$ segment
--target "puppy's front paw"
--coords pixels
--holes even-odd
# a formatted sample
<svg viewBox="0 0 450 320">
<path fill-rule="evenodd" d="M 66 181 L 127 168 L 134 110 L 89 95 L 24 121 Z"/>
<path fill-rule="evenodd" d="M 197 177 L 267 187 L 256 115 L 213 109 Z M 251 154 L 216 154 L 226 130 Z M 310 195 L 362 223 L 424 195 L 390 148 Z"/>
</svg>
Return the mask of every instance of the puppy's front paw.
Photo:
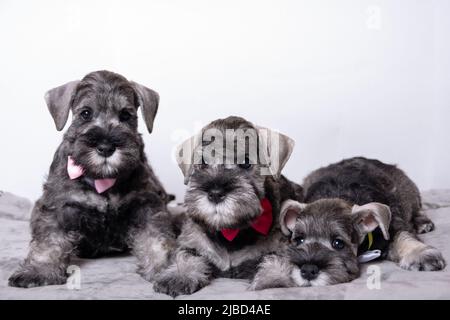
<svg viewBox="0 0 450 320">
<path fill-rule="evenodd" d="M 430 232 L 434 230 L 435 228 L 435 226 L 433 222 L 431 221 L 416 225 L 416 227 L 417 233 L 421 234 Z"/>
<path fill-rule="evenodd" d="M 435 225 L 434 224 L 428 217 L 424 216 L 419 216 L 415 218 L 414 222 L 414 226 L 417 232 L 417 233 L 421 234 L 430 232 L 434 230 L 435 229 Z"/>
<path fill-rule="evenodd" d="M 22 268 L 15 272 L 8 280 L 9 286 L 16 287 L 29 288 L 41 286 L 52 285 L 60 285 L 66 283 L 67 277 L 56 272 L 51 272 L 41 271 L 37 268 Z"/>
<path fill-rule="evenodd" d="M 168 273 L 160 275 L 154 283 L 153 287 L 156 292 L 167 294 L 173 297 L 180 295 L 191 294 L 197 291 L 203 287 L 207 284 L 205 281 L 199 281 L 199 279 L 191 278 L 185 276 L 177 272 L 168 272 Z"/>
<path fill-rule="evenodd" d="M 415 250 L 403 257 L 399 262 L 399 266 L 404 269 L 414 271 L 436 271 L 444 269 L 446 265 L 446 262 L 439 250 L 435 248 L 430 246 L 423 247 L 419 250 Z"/>
<path fill-rule="evenodd" d="M 273 288 L 287 288 L 295 286 L 293 282 L 289 277 L 289 275 L 281 275 L 278 277 L 269 277 L 269 276 L 264 278 L 259 276 L 257 277 L 253 280 L 248 288 L 248 290 L 253 291 L 263 290 Z"/>
<path fill-rule="evenodd" d="M 248 288 L 248 290 L 253 291 L 263 290 L 265 289 L 277 287 L 272 284 L 268 283 L 264 281 L 255 281 L 254 279 Z"/>
</svg>

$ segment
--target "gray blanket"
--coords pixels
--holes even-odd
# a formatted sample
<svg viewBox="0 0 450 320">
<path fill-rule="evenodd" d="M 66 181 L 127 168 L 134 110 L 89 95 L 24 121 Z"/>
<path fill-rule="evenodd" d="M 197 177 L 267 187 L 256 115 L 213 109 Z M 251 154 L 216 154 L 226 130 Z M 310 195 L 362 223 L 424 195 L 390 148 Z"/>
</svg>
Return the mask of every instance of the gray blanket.
<svg viewBox="0 0 450 320">
<path fill-rule="evenodd" d="M 81 280 L 80 289 L 70 289 L 65 285 L 41 287 L 28 289 L 12 288 L 7 286 L 7 279 L 25 256 L 30 238 L 28 221 L 31 205 L 30 201 L 5 192 L 0 192 L 0 299 L 172 299 L 168 296 L 156 293 L 152 290 L 152 285 L 141 278 L 135 272 L 135 259 L 131 256 L 124 256 L 91 260 L 73 259 L 72 264 L 80 267 Z M 277 289 L 272 289 L 255 292 L 247 290 L 248 282 L 243 280 L 225 279 L 217 279 L 209 286 L 190 296 L 182 296 L 177 299 L 450 299 L 450 266 L 440 272 L 413 272 L 402 270 L 391 262 L 385 261 L 365 264 L 362 269 L 361 277 L 350 283 L 324 287 Z M 450 190 L 423 192 L 424 206 L 428 214 L 437 226 L 436 230 L 421 237 L 425 242 L 440 249 L 448 262 L 450 261 Z"/>
</svg>

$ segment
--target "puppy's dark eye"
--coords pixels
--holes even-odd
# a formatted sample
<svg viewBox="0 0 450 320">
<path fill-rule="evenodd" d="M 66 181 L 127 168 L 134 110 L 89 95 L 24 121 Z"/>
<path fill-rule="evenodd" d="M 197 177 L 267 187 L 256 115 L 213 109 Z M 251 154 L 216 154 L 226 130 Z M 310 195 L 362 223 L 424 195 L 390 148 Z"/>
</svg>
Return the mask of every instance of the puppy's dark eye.
<svg viewBox="0 0 450 320">
<path fill-rule="evenodd" d="M 343 249 L 345 246 L 345 242 L 342 240 L 338 238 L 334 238 L 331 243 L 333 248 L 339 250 Z"/>
<path fill-rule="evenodd" d="M 293 239 L 295 240 L 293 240 L 296 245 L 298 246 L 304 243 L 305 241 L 305 237 L 303 236 L 299 236 L 295 238 Z"/>
<path fill-rule="evenodd" d="M 92 110 L 90 108 L 86 108 L 81 111 L 80 116 L 84 121 L 90 121 L 92 118 Z"/>
<path fill-rule="evenodd" d="M 119 117 L 120 121 L 125 122 L 131 119 L 132 116 L 130 112 L 126 110 L 121 110 L 119 114 Z"/>
<path fill-rule="evenodd" d="M 239 164 L 239 166 L 240 168 L 248 170 L 249 169 L 252 167 L 252 164 L 250 164 L 250 161 L 248 157 L 245 157 L 245 162 L 241 164 Z"/>
</svg>

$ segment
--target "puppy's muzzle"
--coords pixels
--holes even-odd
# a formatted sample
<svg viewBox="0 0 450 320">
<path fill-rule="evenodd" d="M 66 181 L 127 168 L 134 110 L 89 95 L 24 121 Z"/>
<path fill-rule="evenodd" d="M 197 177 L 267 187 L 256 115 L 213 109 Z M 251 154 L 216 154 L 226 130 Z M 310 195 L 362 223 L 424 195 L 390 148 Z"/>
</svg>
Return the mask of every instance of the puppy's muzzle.
<svg viewBox="0 0 450 320">
<path fill-rule="evenodd" d="M 209 201 L 210 201 L 217 204 L 221 202 L 225 199 L 226 195 L 225 191 L 221 189 L 217 188 L 216 188 L 208 191 L 208 195 L 207 196 Z"/>
<path fill-rule="evenodd" d="M 91 129 L 84 135 L 83 140 L 88 147 L 94 149 L 98 155 L 102 157 L 107 158 L 113 155 L 119 145 L 124 139 L 124 138 L 120 131 L 112 129 L 107 130 L 99 127 L 95 127 Z"/>
<path fill-rule="evenodd" d="M 318 266 L 314 264 L 303 264 L 300 269 L 300 273 L 302 277 L 303 278 L 310 281 L 316 279 L 318 276 L 320 271 Z"/>
<path fill-rule="evenodd" d="M 103 157 L 107 158 L 113 155 L 116 149 L 116 147 L 114 144 L 110 143 L 99 143 L 98 145 L 97 143 L 96 150 L 97 154 Z"/>
<path fill-rule="evenodd" d="M 329 258 L 329 250 L 322 245 L 318 243 L 310 243 L 303 245 L 303 249 L 295 248 L 290 248 L 291 261 L 299 268 L 301 277 L 306 280 L 310 281 L 316 279 L 319 275 L 321 271 L 327 266 Z"/>
</svg>

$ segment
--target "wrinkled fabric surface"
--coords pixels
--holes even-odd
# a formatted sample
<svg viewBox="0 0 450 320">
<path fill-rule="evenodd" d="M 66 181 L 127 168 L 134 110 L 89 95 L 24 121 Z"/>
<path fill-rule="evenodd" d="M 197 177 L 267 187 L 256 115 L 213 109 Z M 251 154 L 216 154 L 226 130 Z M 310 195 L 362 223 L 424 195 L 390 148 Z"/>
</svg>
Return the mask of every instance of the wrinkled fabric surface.
<svg viewBox="0 0 450 320">
<path fill-rule="evenodd" d="M 26 255 L 30 238 L 28 219 L 32 204 L 29 200 L 4 192 L 0 192 L 0 299 L 172 299 L 169 296 L 153 292 L 152 285 L 135 273 L 135 258 L 129 255 L 91 260 L 85 259 L 73 259 L 71 264 L 80 266 L 81 280 L 80 289 L 69 289 L 67 285 L 50 286 L 26 289 L 8 287 L 7 279 Z M 190 296 L 181 296 L 176 299 L 343 299 L 450 299 L 450 268 L 437 272 L 414 272 L 402 270 L 393 263 L 388 261 L 370 263 L 363 265 L 361 277 L 350 283 L 324 287 L 271 289 L 255 292 L 247 290 L 248 281 L 231 279 L 215 279 L 212 284 Z M 423 202 L 426 212 L 436 225 L 436 231 L 420 236 L 426 243 L 434 246 L 441 250 L 446 260 L 450 263 L 450 190 L 431 190 L 423 193 Z M 378 288 L 372 279 L 381 278 Z"/>
</svg>

